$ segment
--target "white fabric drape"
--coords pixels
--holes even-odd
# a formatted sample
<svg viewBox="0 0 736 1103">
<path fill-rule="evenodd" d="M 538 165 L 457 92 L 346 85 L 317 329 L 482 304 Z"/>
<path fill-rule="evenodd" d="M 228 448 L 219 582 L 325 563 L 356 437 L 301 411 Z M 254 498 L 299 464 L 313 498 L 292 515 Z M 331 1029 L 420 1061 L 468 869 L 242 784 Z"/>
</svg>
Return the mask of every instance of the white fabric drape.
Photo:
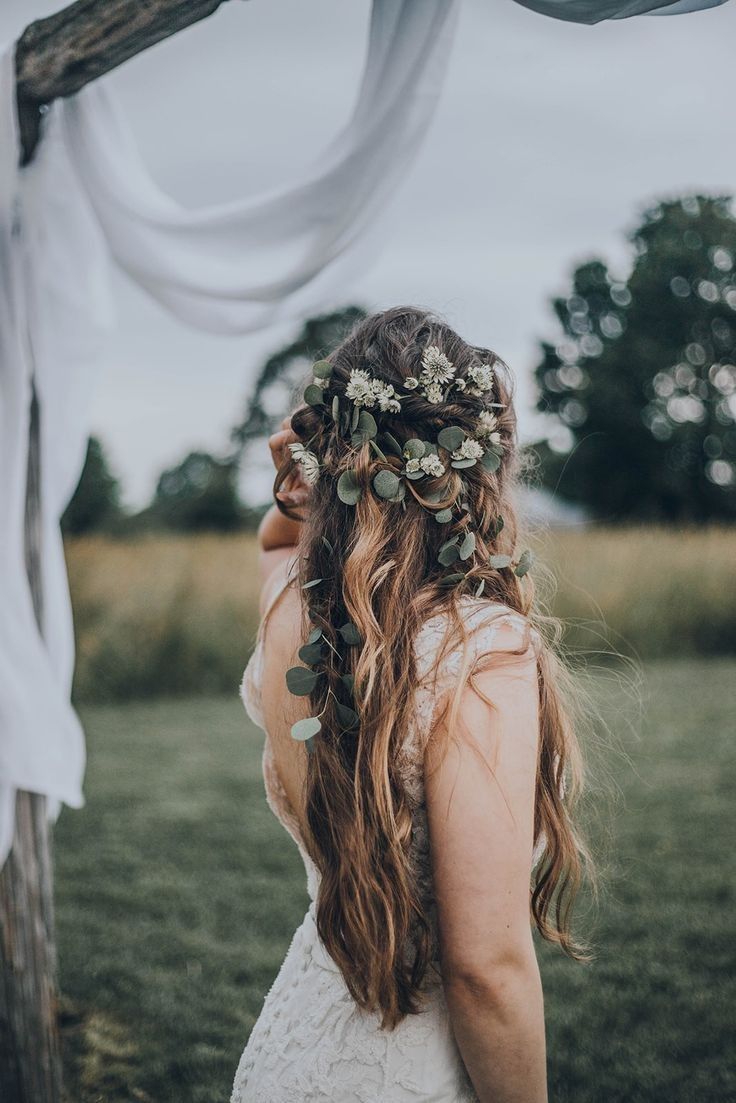
<svg viewBox="0 0 736 1103">
<path fill-rule="evenodd" d="M 15 789 L 48 794 L 52 814 L 61 802 L 80 807 L 85 748 L 79 723 L 69 701 L 73 656 L 72 622 L 58 522 L 81 471 L 88 432 L 87 401 L 111 315 L 108 291 L 109 254 L 163 305 L 189 323 L 218 333 L 244 333 L 287 316 L 299 317 L 343 285 L 367 241 L 366 233 L 405 174 L 431 120 L 450 52 L 457 0 L 374 0 L 366 64 L 354 111 L 344 129 L 301 180 L 275 194 L 191 212 L 158 190 L 146 172 L 127 126 L 103 81 L 86 88 L 76 97 L 51 106 L 34 162 L 20 171 L 12 45 L 3 50 L 0 64 L 0 864 L 12 841 Z M 41 438 L 44 612 L 43 639 L 36 626 L 24 563 L 24 506 L 31 380 L 41 403 Z"/>
<path fill-rule="evenodd" d="M 41 144 L 32 165 L 20 171 L 12 45 L 0 51 L 0 865 L 11 844 L 16 789 L 47 794 L 52 815 L 61 802 L 81 806 L 84 747 L 80 726 L 69 701 L 73 656 L 71 615 L 58 522 L 81 470 L 88 430 L 86 405 L 111 315 L 107 279 L 110 256 L 164 306 L 192 325 L 219 333 L 242 333 L 309 310 L 345 283 L 369 229 L 406 172 L 431 119 L 449 55 L 458 0 L 373 0 L 367 61 L 355 108 L 345 128 L 302 180 L 276 194 L 195 211 L 183 209 L 151 182 L 125 123 L 104 82 L 87 87 L 75 98 L 54 104 L 46 117 Z M 37 629 L 24 564 L 24 502 L 32 380 L 41 406 L 43 634 Z M 516 0 L 544 14 L 585 23 L 652 12 L 669 15 L 714 6 L 726 0 Z"/>
</svg>

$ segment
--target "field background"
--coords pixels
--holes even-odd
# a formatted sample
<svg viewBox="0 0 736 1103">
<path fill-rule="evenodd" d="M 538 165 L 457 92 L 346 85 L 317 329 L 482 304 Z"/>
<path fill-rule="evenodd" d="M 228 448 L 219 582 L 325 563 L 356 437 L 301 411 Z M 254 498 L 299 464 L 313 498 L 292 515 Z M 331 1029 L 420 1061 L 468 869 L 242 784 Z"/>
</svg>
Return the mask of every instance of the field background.
<svg viewBox="0 0 736 1103">
<path fill-rule="evenodd" d="M 75 692 L 88 734 L 87 807 L 62 813 L 56 834 L 57 897 L 68 1103 L 226 1103 L 239 1054 L 307 905 L 304 874 L 296 848 L 266 807 L 260 770 L 262 735 L 247 720 L 235 694 L 256 628 L 255 544 L 252 537 L 156 537 L 122 542 L 94 537 L 67 545 L 80 651 Z M 586 815 L 603 876 L 599 906 L 584 902 L 580 923 L 596 951 L 592 965 L 573 964 L 547 945 L 540 948 L 547 1011 L 551 1101 L 566 1103 L 734 1103 L 736 1082 L 728 1056 L 728 1026 L 734 999 L 733 878 L 732 859 L 736 677 L 736 535 L 726 528 L 693 532 L 646 529 L 555 532 L 536 542 L 544 564 L 535 572 L 547 592 L 544 562 L 560 580 L 551 608 L 569 620 L 566 644 L 587 656 L 586 673 L 608 728 L 589 752 L 594 775 Z M 613 651 L 642 660 L 622 665 Z"/>
<path fill-rule="evenodd" d="M 76 700 L 104 701 L 165 694 L 231 692 L 239 681 L 257 626 L 256 546 L 254 536 L 155 536 L 126 541 L 92 536 L 67 543 L 67 555 L 77 634 Z M 721 527 L 688 529 L 626 528 L 587 528 L 555 531 L 532 541 L 541 565 L 535 570 L 546 605 L 567 623 L 566 646 L 590 656 L 595 651 L 653 658 L 736 653 L 736 529 Z"/>
</svg>

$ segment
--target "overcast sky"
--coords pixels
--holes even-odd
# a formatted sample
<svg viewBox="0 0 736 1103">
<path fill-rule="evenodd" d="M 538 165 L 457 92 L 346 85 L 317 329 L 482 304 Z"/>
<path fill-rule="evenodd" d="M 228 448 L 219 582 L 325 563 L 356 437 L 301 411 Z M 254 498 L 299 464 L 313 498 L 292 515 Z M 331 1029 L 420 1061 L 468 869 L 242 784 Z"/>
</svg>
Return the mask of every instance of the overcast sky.
<svg viewBox="0 0 736 1103">
<path fill-rule="evenodd" d="M 576 263 L 596 251 L 625 273 L 628 255 L 623 236 L 650 199 L 692 189 L 731 194 L 736 188 L 732 82 L 736 3 L 682 17 L 646 17 L 585 27 L 550 20 L 505 0 L 465 0 L 439 109 L 420 156 L 386 216 L 385 245 L 378 261 L 330 307 L 354 300 L 374 309 L 405 301 L 428 305 L 444 313 L 465 338 L 495 348 L 516 371 L 522 435 L 536 431 L 531 378 L 538 338 L 556 334 L 547 303 Z M 296 176 L 345 119 L 357 88 L 365 47 L 369 0 L 232 0 L 213 16 L 126 64 L 107 79 L 116 87 L 154 178 L 177 198 L 194 205 L 259 191 Z M 263 355 L 282 344 L 294 326 L 239 339 L 223 339 L 186 329 L 120 276 L 116 278 L 119 329 L 94 397 L 93 428 L 105 441 L 130 503 L 145 503 L 160 471 L 193 448 L 222 449 Z M 14 38 L 29 20 L 62 6 L 48 0 L 5 0 L 0 11 L 0 41 Z"/>
</svg>

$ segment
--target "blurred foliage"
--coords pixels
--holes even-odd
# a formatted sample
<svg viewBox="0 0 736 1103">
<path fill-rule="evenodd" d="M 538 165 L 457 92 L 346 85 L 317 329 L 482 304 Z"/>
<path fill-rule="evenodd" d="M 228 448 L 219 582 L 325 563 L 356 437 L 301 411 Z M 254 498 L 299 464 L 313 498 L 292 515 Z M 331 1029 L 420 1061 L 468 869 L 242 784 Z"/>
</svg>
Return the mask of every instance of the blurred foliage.
<svg viewBox="0 0 736 1103">
<path fill-rule="evenodd" d="M 594 515 L 610 521 L 635 518 L 674 521 L 736 518 L 736 226 L 729 198 L 690 196 L 652 206 L 630 237 L 636 255 L 628 281 L 616 280 L 602 260 L 592 259 L 576 268 L 568 296 L 552 301 L 563 335 L 556 346 L 544 342 L 536 376 L 540 393 L 538 409 L 553 414 L 564 431 L 550 434 L 553 445 L 568 445 L 567 451 L 538 446 L 544 482 L 568 498 L 586 505 Z"/>
<path fill-rule="evenodd" d="M 243 514 L 237 487 L 237 464 L 232 460 L 221 460 L 205 452 L 191 452 L 181 463 L 163 472 L 159 478 L 153 500 L 147 512 L 150 520 L 165 528 L 188 531 L 204 530 L 215 531 L 232 531 L 242 526 Z"/>
<path fill-rule="evenodd" d="M 123 515 L 120 499 L 120 482 L 111 472 L 103 444 L 95 436 L 89 438 L 85 461 L 78 485 L 61 519 L 61 527 L 64 535 L 79 535 L 112 529 Z"/>
</svg>

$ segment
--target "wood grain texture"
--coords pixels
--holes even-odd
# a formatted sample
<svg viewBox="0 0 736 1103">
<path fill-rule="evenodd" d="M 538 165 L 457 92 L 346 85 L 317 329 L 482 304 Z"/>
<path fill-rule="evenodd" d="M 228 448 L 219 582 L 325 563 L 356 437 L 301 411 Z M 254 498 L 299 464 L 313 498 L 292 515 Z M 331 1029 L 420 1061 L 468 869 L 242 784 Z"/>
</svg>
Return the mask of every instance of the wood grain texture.
<svg viewBox="0 0 736 1103">
<path fill-rule="evenodd" d="M 43 106 L 58 98 L 73 95 L 88 83 L 153 45 L 216 11 L 225 0 L 78 0 L 52 16 L 32 22 L 17 41 L 15 53 L 18 109 L 23 149 L 23 163 L 27 163 L 32 157 L 40 136 Z"/>
</svg>

